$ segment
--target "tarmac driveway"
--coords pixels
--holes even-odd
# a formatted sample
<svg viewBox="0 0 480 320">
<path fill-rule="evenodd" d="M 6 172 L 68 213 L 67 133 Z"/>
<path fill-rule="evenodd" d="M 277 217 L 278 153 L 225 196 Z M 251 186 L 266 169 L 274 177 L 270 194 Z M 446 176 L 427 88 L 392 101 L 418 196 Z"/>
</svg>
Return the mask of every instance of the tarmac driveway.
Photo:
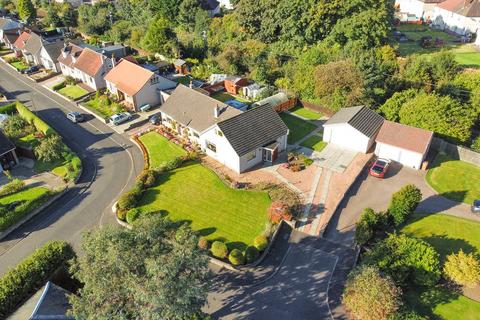
<svg viewBox="0 0 480 320">
<path fill-rule="evenodd" d="M 427 183 L 425 179 L 426 172 L 403 167 L 396 163 L 392 163 L 391 167 L 385 179 L 379 179 L 369 176 L 367 168 L 360 176 L 340 205 L 326 230 L 324 237 L 331 241 L 339 242 L 347 246 L 354 247 L 354 227 L 364 209 L 369 207 L 377 211 L 386 210 L 389 204 L 392 194 L 407 184 L 414 184 L 422 191 L 423 199 L 417 208 L 419 212 L 437 213 L 441 212 L 469 219 L 480 221 L 480 216 L 472 214 L 468 205 L 452 201 L 437 194 Z"/>
</svg>

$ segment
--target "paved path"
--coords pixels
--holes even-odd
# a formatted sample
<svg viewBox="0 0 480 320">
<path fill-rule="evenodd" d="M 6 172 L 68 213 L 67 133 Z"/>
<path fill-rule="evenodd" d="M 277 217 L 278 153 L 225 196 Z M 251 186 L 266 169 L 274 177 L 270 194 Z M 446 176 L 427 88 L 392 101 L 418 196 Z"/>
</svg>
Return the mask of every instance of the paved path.
<svg viewBox="0 0 480 320">
<path fill-rule="evenodd" d="M 86 122 L 77 125 L 73 124 L 66 119 L 65 114 L 70 111 L 77 110 L 75 105 L 53 94 L 45 88 L 22 76 L 0 61 L 0 87 L 9 92 L 9 99 L 17 99 L 23 102 L 61 134 L 66 144 L 82 158 L 83 168 L 83 173 L 78 184 L 72 188 L 58 201 L 8 236 L 5 240 L 0 243 L 0 274 L 4 273 L 8 268 L 18 263 L 35 249 L 50 240 L 66 240 L 72 243 L 75 249 L 79 249 L 83 231 L 96 226 L 115 222 L 110 207 L 121 192 L 133 184 L 135 175 L 140 172 L 143 167 L 143 160 L 141 152 L 128 139 L 115 133 L 99 121 L 89 116 Z"/>
</svg>

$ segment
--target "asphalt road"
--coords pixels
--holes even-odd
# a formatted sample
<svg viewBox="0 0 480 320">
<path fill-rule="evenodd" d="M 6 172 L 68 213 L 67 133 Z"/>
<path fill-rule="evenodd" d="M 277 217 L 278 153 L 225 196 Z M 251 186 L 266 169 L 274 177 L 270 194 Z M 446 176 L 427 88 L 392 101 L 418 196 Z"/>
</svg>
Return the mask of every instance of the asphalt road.
<svg viewBox="0 0 480 320">
<path fill-rule="evenodd" d="M 82 158 L 83 170 L 79 183 L 48 208 L 12 233 L 0 243 L 0 274 L 4 273 L 8 268 L 15 265 L 28 255 L 36 248 L 50 240 L 65 240 L 69 242 L 78 250 L 82 240 L 82 232 L 96 226 L 114 223 L 114 219 L 111 208 L 115 200 L 121 192 L 133 184 L 134 178 L 143 169 L 143 158 L 141 152 L 128 138 L 118 134 L 100 121 L 90 116 L 85 123 L 76 125 L 68 121 L 65 117 L 66 112 L 77 110 L 75 104 L 69 102 L 14 71 L 8 66 L 0 61 L 0 87 L 9 93 L 8 98 L 18 100 L 24 103 L 41 118 L 47 122 L 58 132 L 62 135 L 64 142 Z"/>
</svg>

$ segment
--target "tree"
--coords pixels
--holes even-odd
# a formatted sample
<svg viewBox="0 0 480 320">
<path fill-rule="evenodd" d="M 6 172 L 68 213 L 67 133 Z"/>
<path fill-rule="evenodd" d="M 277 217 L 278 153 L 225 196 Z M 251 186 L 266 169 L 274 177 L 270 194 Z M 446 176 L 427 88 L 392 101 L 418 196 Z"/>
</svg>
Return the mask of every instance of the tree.
<svg viewBox="0 0 480 320">
<path fill-rule="evenodd" d="M 16 7 L 19 15 L 22 20 L 28 23 L 32 23 L 36 18 L 36 11 L 34 6 L 31 0 L 18 0 L 16 4 Z"/>
<path fill-rule="evenodd" d="M 391 234 L 386 239 L 379 242 L 374 246 L 372 250 L 365 255 L 365 264 L 379 267 L 381 271 L 389 275 L 398 285 L 405 286 L 411 284 L 430 286 L 436 284 L 440 277 L 440 268 L 439 255 L 432 246 L 422 240 L 409 237 L 403 234 Z"/>
<path fill-rule="evenodd" d="M 470 287 L 474 287 L 480 283 L 480 261 L 477 256 L 473 253 L 466 254 L 461 250 L 456 254 L 452 254 L 448 255 L 444 267 L 444 272 L 447 277 L 456 283 L 460 285 L 464 285 Z"/>
<path fill-rule="evenodd" d="M 102 35 L 108 31 L 114 21 L 115 7 L 111 3 L 103 1 L 99 1 L 93 5 L 87 4 L 82 4 L 78 9 L 78 26 L 81 31 L 91 35 Z"/>
<path fill-rule="evenodd" d="M 378 109 L 387 120 L 397 122 L 399 121 L 399 114 L 401 109 L 406 102 L 414 98 L 418 93 L 418 89 L 411 89 L 399 92 L 395 92 L 392 97 L 391 97 Z"/>
<path fill-rule="evenodd" d="M 401 290 L 397 287 L 390 277 L 381 275 L 377 267 L 365 266 L 355 270 L 349 275 L 343 295 L 343 301 L 348 311 L 352 313 L 357 319 L 368 320 L 384 320 L 388 319 L 395 314 L 401 305 Z"/>
<path fill-rule="evenodd" d="M 395 226 L 402 224 L 414 211 L 422 199 L 422 194 L 420 190 L 414 185 L 406 185 L 397 192 L 393 194 L 389 207 L 388 211 L 393 220 Z"/>
<path fill-rule="evenodd" d="M 111 227 L 102 228 L 86 233 L 82 246 L 83 254 L 73 266 L 72 270 L 76 278 L 84 284 L 77 296 L 71 295 L 72 312 L 76 319 L 191 319 L 200 313 L 201 308 L 205 303 L 209 287 L 208 257 L 204 250 L 197 247 L 198 238 L 191 229 L 185 226 L 180 227 L 158 215 L 149 215 L 137 220 L 133 230 Z"/>
<path fill-rule="evenodd" d="M 170 21 L 174 22 L 178 14 L 180 4 L 181 4 L 182 0 L 151 0 L 149 2 L 152 12 L 156 12 L 159 15 Z"/>
<path fill-rule="evenodd" d="M 459 66 L 456 61 L 455 56 L 452 52 L 448 51 L 443 51 L 433 55 L 431 59 L 432 68 L 434 77 L 436 82 L 443 81 L 453 80 L 457 75 L 459 70 Z"/>
<path fill-rule="evenodd" d="M 58 11 L 55 6 L 56 5 L 49 5 L 47 9 L 46 22 L 49 26 L 56 27 L 62 26 L 63 21 L 62 20 L 58 13 Z"/>
<path fill-rule="evenodd" d="M 198 11 L 202 10 L 200 7 L 198 0 L 183 0 L 179 6 L 178 12 L 177 19 L 181 27 L 185 28 L 188 31 L 193 31 L 195 24 L 196 16 Z"/>
<path fill-rule="evenodd" d="M 60 15 L 64 26 L 70 27 L 76 27 L 77 25 L 78 14 L 77 12 L 69 2 L 64 2 L 60 7 Z"/>
<path fill-rule="evenodd" d="M 144 37 L 142 41 L 142 45 L 145 49 L 153 52 L 157 52 L 168 56 L 174 54 L 176 45 L 174 41 L 175 35 L 171 27 L 169 22 L 164 18 L 158 15 L 150 24 Z"/>
<path fill-rule="evenodd" d="M 37 158 L 42 161 L 46 162 L 50 162 L 62 158 L 63 144 L 60 136 L 55 134 L 51 134 L 53 135 L 48 136 L 41 140 L 39 145 L 35 147 L 34 151 Z"/>
<path fill-rule="evenodd" d="M 355 239 L 356 243 L 360 245 L 364 245 L 370 241 L 373 238 L 376 226 L 380 222 L 381 218 L 379 214 L 375 213 L 373 209 L 369 208 L 365 208 L 359 220 L 356 224 L 355 235 Z"/>
</svg>

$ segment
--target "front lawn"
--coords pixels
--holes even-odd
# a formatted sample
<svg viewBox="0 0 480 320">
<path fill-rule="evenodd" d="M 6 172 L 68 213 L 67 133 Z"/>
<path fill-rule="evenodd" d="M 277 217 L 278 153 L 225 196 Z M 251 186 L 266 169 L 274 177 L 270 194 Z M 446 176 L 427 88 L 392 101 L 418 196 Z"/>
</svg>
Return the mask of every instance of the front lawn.
<svg viewBox="0 0 480 320">
<path fill-rule="evenodd" d="M 68 85 L 58 91 L 59 93 L 68 98 L 75 100 L 80 98 L 88 94 L 88 91 L 81 87 L 77 85 Z"/>
<path fill-rule="evenodd" d="M 125 111 L 125 108 L 118 103 L 111 100 L 108 96 L 104 95 L 98 95 L 93 97 L 85 103 L 85 106 L 93 112 L 105 118 L 107 118 L 117 113 Z"/>
<path fill-rule="evenodd" d="M 288 137 L 288 144 L 294 144 L 299 141 L 318 127 L 314 124 L 284 112 L 280 114 L 282 119 L 290 130 Z"/>
<path fill-rule="evenodd" d="M 446 197 L 458 202 L 463 202 L 471 205 L 474 199 L 480 199 L 480 167 L 474 165 L 466 162 L 452 159 L 445 155 L 438 154 L 434 162 L 432 167 L 428 172 L 426 177 L 427 181 L 437 192 Z"/>
<path fill-rule="evenodd" d="M 11 62 L 11 65 L 15 67 L 18 71 L 22 71 L 29 68 L 29 65 L 27 64 L 23 61 L 18 61 L 14 62 Z"/>
<path fill-rule="evenodd" d="M 322 140 L 322 136 L 318 135 L 314 135 L 308 138 L 300 144 L 301 146 L 312 149 L 313 150 L 319 152 L 323 150 L 327 145 L 327 143 Z"/>
<path fill-rule="evenodd" d="M 163 163 L 174 159 L 180 156 L 186 155 L 186 151 L 181 147 L 171 142 L 160 134 L 156 132 L 152 131 L 144 135 L 139 138 L 146 148 L 149 155 L 149 162 L 150 168 L 154 169 L 159 166 Z"/>
<path fill-rule="evenodd" d="M 309 120 L 317 120 L 321 118 L 322 116 L 322 114 L 318 112 L 308 109 L 307 109 L 303 107 L 297 106 L 289 111 L 292 112 L 292 113 L 302 117 Z"/>
<path fill-rule="evenodd" d="M 0 198 L 0 230 L 4 230 L 20 220 L 27 214 L 47 201 L 52 194 L 50 190 L 44 187 L 33 187 L 31 188 L 27 188 L 19 192 L 6 196 Z M 16 202 L 15 206 L 10 208 L 8 207 L 15 203 Z"/>
<path fill-rule="evenodd" d="M 175 221 L 183 221 L 191 223 L 191 227 L 210 240 L 221 240 L 226 242 L 230 249 L 237 248 L 244 250 L 247 246 L 252 244 L 254 238 L 263 231 L 268 220 L 267 211 L 271 203 L 268 193 L 233 189 L 229 187 L 211 170 L 198 163 L 189 163 L 184 166 L 161 175 L 157 186 L 147 190 L 140 202 L 139 207 L 142 212 L 163 212 L 171 219 Z"/>
</svg>

